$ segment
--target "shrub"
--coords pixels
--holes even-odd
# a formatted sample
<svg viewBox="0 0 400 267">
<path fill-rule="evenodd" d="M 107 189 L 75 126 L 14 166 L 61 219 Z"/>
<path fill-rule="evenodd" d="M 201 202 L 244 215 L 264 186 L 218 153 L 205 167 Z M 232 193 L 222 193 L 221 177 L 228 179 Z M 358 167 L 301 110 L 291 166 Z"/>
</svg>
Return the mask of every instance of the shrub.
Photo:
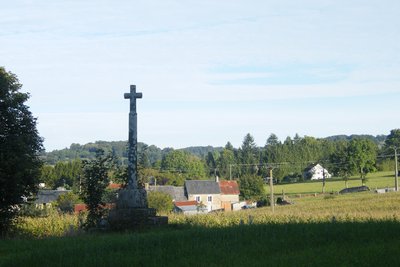
<svg viewBox="0 0 400 267">
<path fill-rule="evenodd" d="M 154 191 L 156 192 L 149 192 L 148 195 L 148 204 L 150 208 L 155 208 L 159 214 L 161 213 L 165 213 L 170 212 L 173 208 L 173 201 L 172 197 L 168 194 L 163 192 L 158 192 Z"/>
<path fill-rule="evenodd" d="M 262 178 L 258 176 L 252 175 L 245 175 L 241 177 L 240 177 L 239 181 L 240 191 L 240 196 L 244 198 L 245 199 L 257 199 L 261 197 L 265 194 L 264 184 Z"/>
<path fill-rule="evenodd" d="M 69 192 L 65 194 L 61 194 L 58 198 L 56 203 L 58 208 L 64 213 L 70 213 L 74 212 L 74 205 L 78 203 L 79 201 L 79 197 L 75 194 L 73 192 Z"/>
</svg>

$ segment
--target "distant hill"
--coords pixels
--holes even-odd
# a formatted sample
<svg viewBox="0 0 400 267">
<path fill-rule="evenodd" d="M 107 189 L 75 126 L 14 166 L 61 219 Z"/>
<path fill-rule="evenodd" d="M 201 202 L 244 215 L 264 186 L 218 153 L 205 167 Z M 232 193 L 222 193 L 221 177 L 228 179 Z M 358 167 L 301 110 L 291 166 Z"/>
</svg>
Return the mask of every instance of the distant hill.
<svg viewBox="0 0 400 267">
<path fill-rule="evenodd" d="M 69 161 L 77 158 L 84 159 L 93 159 L 97 150 L 102 149 L 107 152 L 111 152 L 119 158 L 121 164 L 126 165 L 128 158 L 127 151 L 128 141 L 96 141 L 96 142 L 83 145 L 72 143 L 69 148 L 48 152 L 44 152 L 40 157 L 48 164 L 54 164 L 60 161 Z M 167 148 L 161 149 L 153 145 L 149 145 L 139 142 L 138 145 L 138 152 L 139 156 L 145 151 L 151 165 L 159 161 L 161 161 L 164 155 L 174 149 L 172 148 Z M 188 152 L 202 158 L 206 157 L 207 154 L 216 150 L 220 151 L 224 148 L 220 147 L 215 148 L 211 146 L 195 146 L 181 149 Z"/>
</svg>

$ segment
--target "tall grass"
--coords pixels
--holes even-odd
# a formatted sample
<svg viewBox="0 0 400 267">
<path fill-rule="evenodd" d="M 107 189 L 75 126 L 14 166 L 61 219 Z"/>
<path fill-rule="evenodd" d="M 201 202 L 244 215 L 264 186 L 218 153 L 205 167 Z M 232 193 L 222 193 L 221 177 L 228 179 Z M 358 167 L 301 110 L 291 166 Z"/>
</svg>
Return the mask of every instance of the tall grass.
<svg viewBox="0 0 400 267">
<path fill-rule="evenodd" d="M 400 224 L 391 220 L 381 222 L 327 223 L 289 223 L 242 225 L 223 228 L 205 227 L 164 228 L 142 233 L 127 233 L 96 235 L 89 235 L 65 238 L 56 238 L 36 240 L 0 240 L 0 266 L 160 266 L 399 266 L 398 248 L 400 247 Z"/>
<path fill-rule="evenodd" d="M 59 214 L 56 212 L 52 212 L 49 216 L 45 217 L 25 217 L 19 218 L 15 226 L 14 230 L 16 234 L 21 237 L 32 237 L 36 238 L 53 237 L 59 237 L 72 234 L 78 231 L 79 217 L 73 214 Z"/>
<path fill-rule="evenodd" d="M 0 240 L 0 266 L 167 266 L 387 266 L 400 266 L 400 259 L 397 255 L 400 244 L 400 193 L 390 193 L 381 195 L 368 192 L 352 195 L 334 195 L 328 198 L 321 196 L 296 199 L 294 205 L 284 206 L 276 206 L 273 213 L 269 207 L 235 212 L 217 213 L 194 216 L 170 215 L 170 226 L 145 230 L 138 232 L 90 234 L 63 237 L 69 230 L 71 225 L 77 227 L 79 217 L 71 215 L 53 215 L 47 218 L 25 218 L 18 226 L 23 236 L 41 237 L 37 239 L 20 238 Z"/>
</svg>

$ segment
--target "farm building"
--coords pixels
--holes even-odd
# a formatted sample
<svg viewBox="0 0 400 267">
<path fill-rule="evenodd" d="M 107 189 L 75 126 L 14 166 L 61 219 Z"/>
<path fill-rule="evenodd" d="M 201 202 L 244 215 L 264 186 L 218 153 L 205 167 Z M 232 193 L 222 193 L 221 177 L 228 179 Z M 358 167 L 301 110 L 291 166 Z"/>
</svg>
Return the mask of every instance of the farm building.
<svg viewBox="0 0 400 267">
<path fill-rule="evenodd" d="M 220 188 L 218 182 L 214 181 L 206 180 L 186 180 L 185 183 L 185 192 L 188 200 L 194 200 L 198 202 L 198 203 L 202 203 L 206 206 L 208 211 L 217 210 L 221 209 L 221 193 Z"/>
<path fill-rule="evenodd" d="M 333 176 L 328 172 L 329 171 L 321 166 L 323 165 L 317 164 L 313 164 L 306 168 L 306 169 L 304 173 L 304 177 L 305 177 L 312 180 L 323 180 L 325 175 L 325 178 L 330 178 Z"/>
</svg>

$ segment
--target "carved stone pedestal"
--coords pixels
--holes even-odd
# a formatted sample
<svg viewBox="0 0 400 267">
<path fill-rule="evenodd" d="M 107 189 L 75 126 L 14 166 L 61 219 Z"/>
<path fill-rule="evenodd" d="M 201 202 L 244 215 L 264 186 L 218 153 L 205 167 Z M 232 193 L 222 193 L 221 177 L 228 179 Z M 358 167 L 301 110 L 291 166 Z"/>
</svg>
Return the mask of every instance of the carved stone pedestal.
<svg viewBox="0 0 400 267">
<path fill-rule="evenodd" d="M 139 226 L 150 225 L 164 225 L 168 224 L 168 217 L 162 216 L 156 216 L 156 210 L 152 208 L 147 208 L 147 195 L 145 189 L 131 189 L 123 189 L 119 192 L 117 201 L 115 209 L 110 210 L 108 220 L 109 224 L 112 229 L 122 230 L 127 229 L 134 229 Z"/>
<path fill-rule="evenodd" d="M 117 207 L 118 208 L 122 209 L 129 208 L 146 208 L 148 207 L 147 200 L 147 193 L 145 189 L 133 189 L 127 188 L 125 189 L 121 189 L 118 194 Z"/>
</svg>

